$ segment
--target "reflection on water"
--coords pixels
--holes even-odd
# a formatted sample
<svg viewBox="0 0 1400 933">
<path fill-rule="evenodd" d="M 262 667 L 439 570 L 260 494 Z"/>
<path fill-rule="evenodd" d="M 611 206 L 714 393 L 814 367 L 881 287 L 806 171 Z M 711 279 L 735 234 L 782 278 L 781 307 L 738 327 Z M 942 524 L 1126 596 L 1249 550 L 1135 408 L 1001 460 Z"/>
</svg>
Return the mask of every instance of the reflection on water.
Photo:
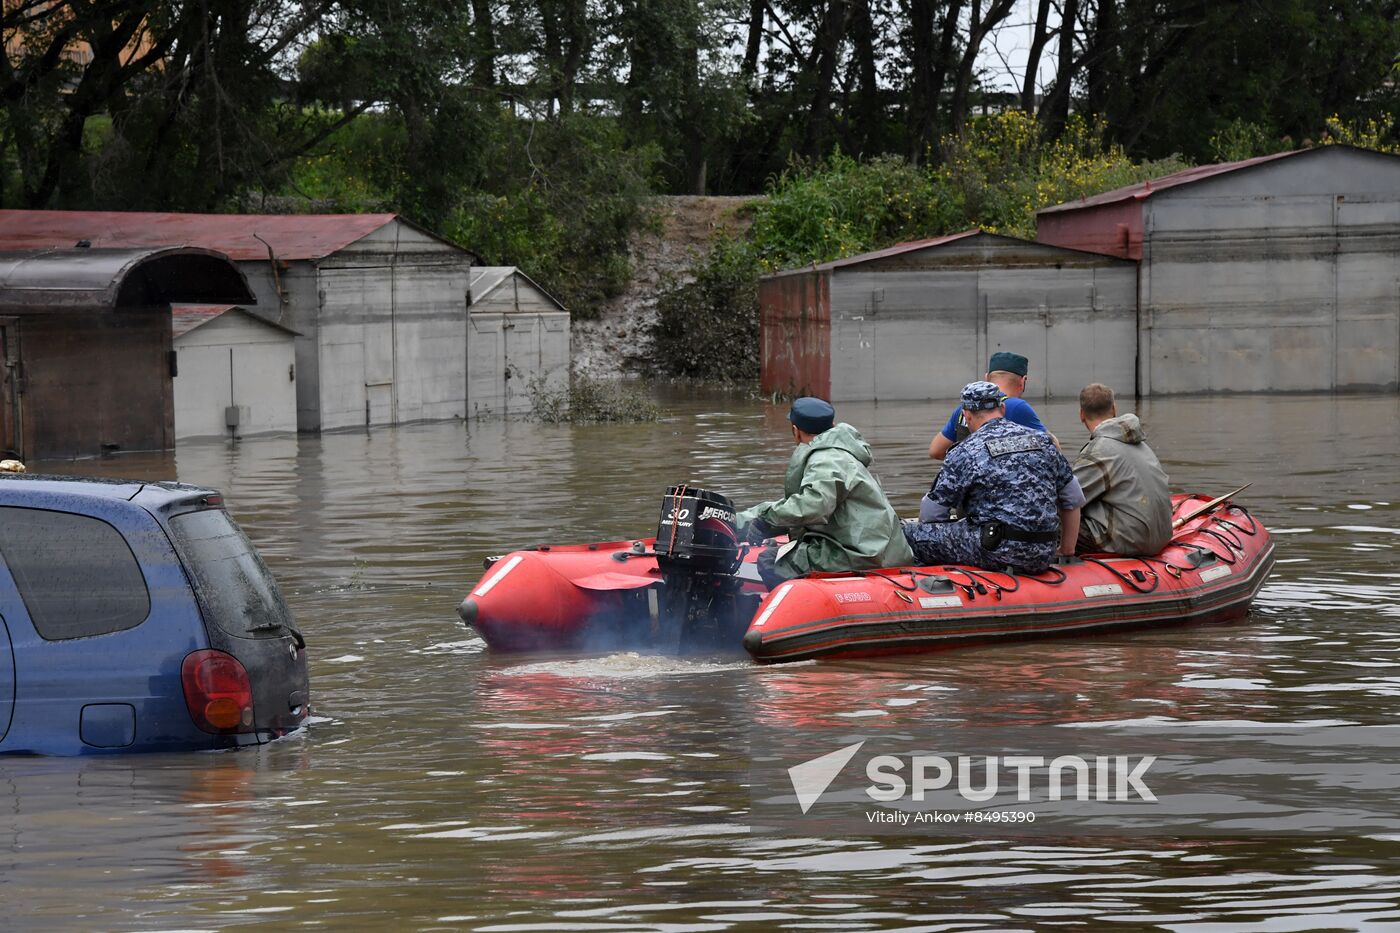
<svg viewBox="0 0 1400 933">
<path fill-rule="evenodd" d="M 973 648 L 910 658 L 758 668 L 741 661 L 620 654 L 596 658 L 498 659 L 456 622 L 453 609 L 489 555 L 536 542 L 630 537 L 650 530 L 663 488 L 682 479 L 747 503 L 776 494 L 789 450 L 781 408 L 727 398 L 676 401 L 672 420 L 643 426 L 423 425 L 364 433 L 184 446 L 177 456 L 49 465 L 61 471 L 171 477 L 218 487 L 280 578 L 310 643 L 316 720 L 309 731 L 255 751 L 76 760 L 0 759 L 0 896 L 11 924 L 28 928 L 211 929 L 248 924 L 508 930 L 1039 929 L 1063 926 L 1219 931 L 1400 926 L 1400 848 L 1393 839 L 1079 840 L 1017 845 L 936 837 L 779 839 L 749 835 L 746 819 L 749 722 L 832 732 L 932 729 L 947 720 L 1032 724 L 1095 720 L 1393 721 L 1399 708 L 1400 398 L 1159 399 L 1139 409 L 1177 489 L 1219 493 L 1253 480 L 1246 503 L 1277 535 L 1279 564 L 1249 620 L 1235 624 Z M 924 452 L 948 405 L 844 405 L 839 409 L 876 447 L 875 469 L 903 513 L 911 513 L 932 475 Z M 1070 448 L 1084 440 L 1070 404 L 1051 403 L 1040 412 Z"/>
</svg>

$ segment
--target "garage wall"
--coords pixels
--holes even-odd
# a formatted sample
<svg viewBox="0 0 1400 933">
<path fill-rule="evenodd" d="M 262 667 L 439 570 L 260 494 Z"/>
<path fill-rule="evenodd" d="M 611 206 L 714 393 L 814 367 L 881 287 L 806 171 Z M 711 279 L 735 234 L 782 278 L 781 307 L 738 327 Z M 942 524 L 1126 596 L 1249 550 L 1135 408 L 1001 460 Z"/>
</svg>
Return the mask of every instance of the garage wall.
<svg viewBox="0 0 1400 933">
<path fill-rule="evenodd" d="M 391 257 L 339 254 L 319 265 L 319 357 L 321 429 L 330 429 L 462 417 L 466 415 L 466 302 L 469 262 L 435 261 L 430 257 L 395 263 Z"/>
<path fill-rule="evenodd" d="M 25 315 L 19 320 L 21 357 L 26 385 L 22 403 L 24 459 L 64 459 L 93 456 L 106 452 L 162 450 L 174 447 L 173 407 L 168 355 L 171 345 L 169 311 L 168 307 L 124 308 L 117 311 Z"/>
<path fill-rule="evenodd" d="M 526 413 L 531 407 L 529 387 L 538 378 L 547 391 L 560 391 L 568 386 L 570 354 L 569 313 L 557 310 L 546 313 L 489 311 L 490 302 L 474 306 L 469 316 L 468 361 L 470 410 L 473 417 Z"/>
<path fill-rule="evenodd" d="M 317 269 L 308 262 L 279 264 L 277 275 L 273 276 L 271 263 L 265 260 L 238 263 L 257 299 L 257 305 L 246 310 L 251 314 L 295 330 L 300 335 L 295 338 L 296 364 L 297 430 L 311 432 L 321 429 L 319 366 L 319 306 Z"/>
<path fill-rule="evenodd" d="M 833 385 L 831 352 L 833 345 L 832 323 L 830 315 L 830 274 L 826 269 L 778 274 L 761 279 L 759 287 L 760 321 L 760 385 L 763 392 L 831 398 Z"/>
<path fill-rule="evenodd" d="M 1243 391 L 1311 391 L 1338 388 L 1392 388 L 1400 384 L 1400 159 L 1347 149 L 1301 155 L 1163 192 L 1145 202 L 1145 247 L 1139 295 L 1143 310 L 1140 352 L 1144 360 L 1144 388 L 1153 393 Z"/>
<path fill-rule="evenodd" d="M 177 439 L 228 436 L 225 407 L 232 405 L 241 407 L 238 435 L 297 431 L 297 387 L 294 378 L 295 351 L 293 335 L 267 326 L 243 314 L 228 312 L 174 340 L 179 375 L 174 379 L 175 432 Z"/>
<path fill-rule="evenodd" d="M 923 249 L 836 268 L 831 273 L 831 392 L 836 400 L 916 400 L 954 397 L 962 385 L 985 374 L 988 357 L 999 349 L 1021 353 L 1031 362 L 1027 398 L 1074 397 L 1087 382 L 1102 381 L 1125 393 L 1133 392 L 1136 366 L 1136 263 L 989 234 L 977 234 Z"/>
</svg>

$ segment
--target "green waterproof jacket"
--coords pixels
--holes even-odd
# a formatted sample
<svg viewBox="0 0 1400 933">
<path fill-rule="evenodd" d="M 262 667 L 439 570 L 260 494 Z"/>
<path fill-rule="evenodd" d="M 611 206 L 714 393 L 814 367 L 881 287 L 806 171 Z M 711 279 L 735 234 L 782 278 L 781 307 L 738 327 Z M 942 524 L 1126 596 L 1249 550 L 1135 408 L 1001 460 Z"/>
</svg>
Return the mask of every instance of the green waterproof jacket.
<svg viewBox="0 0 1400 933">
<path fill-rule="evenodd" d="M 836 572 L 911 565 L 916 562 L 903 534 L 899 518 L 867 467 L 873 460 L 870 448 L 853 426 L 841 422 L 806 444 L 798 444 L 790 459 L 784 482 L 785 499 L 760 504 L 738 514 L 741 530 L 756 517 L 784 531 L 798 542 L 777 561 L 776 569 L 788 578 L 811 572 Z"/>
</svg>

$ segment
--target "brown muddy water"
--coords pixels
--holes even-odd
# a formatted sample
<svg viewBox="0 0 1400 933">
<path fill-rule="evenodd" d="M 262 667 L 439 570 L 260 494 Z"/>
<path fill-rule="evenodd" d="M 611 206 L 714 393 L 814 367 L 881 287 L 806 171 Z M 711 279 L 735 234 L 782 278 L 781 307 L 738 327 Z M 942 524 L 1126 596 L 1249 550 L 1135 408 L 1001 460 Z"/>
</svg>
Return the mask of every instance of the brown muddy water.
<svg viewBox="0 0 1400 933">
<path fill-rule="evenodd" d="M 1160 399 L 1139 408 L 1176 489 L 1218 493 L 1252 480 L 1245 502 L 1277 535 L 1279 564 L 1247 621 L 1005 645 L 875 661 L 758 668 L 742 660 L 619 656 L 517 660 L 492 657 L 457 621 L 453 608 L 481 573 L 482 558 L 522 544 L 641 536 L 653 529 L 663 487 L 682 479 L 718 490 L 745 504 L 777 492 L 788 450 L 782 409 L 733 397 L 670 399 L 671 419 L 647 426 L 543 426 L 521 422 L 408 426 L 365 433 L 183 445 L 172 459 L 131 457 L 45 468 L 187 481 L 218 487 L 279 578 L 311 647 L 314 720 L 309 730 L 259 749 L 215 754 L 0 760 L 0 903 L 7 928 L 213 930 L 260 922 L 282 927 L 620 931 L 1158 929 L 1207 931 L 1400 928 L 1400 837 L 989 841 L 952 836 L 767 838 L 748 831 L 747 728 L 755 721 L 840 734 L 855 721 L 916 729 L 1013 711 L 1023 723 L 1167 717 L 1218 720 L 1395 722 L 1400 702 L 1400 397 Z M 844 405 L 838 414 L 863 430 L 877 452 L 876 468 L 900 511 L 911 514 L 931 475 L 925 447 L 949 404 Z M 1084 439 L 1069 403 L 1039 406 L 1048 424 L 1073 449 Z"/>
</svg>

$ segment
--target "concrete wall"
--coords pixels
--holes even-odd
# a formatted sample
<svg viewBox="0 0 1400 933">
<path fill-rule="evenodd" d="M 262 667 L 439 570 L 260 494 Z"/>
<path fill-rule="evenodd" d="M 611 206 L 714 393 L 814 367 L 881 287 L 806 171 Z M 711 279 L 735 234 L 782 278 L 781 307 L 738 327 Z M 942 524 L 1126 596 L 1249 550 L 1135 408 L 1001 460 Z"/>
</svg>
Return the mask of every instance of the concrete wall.
<svg viewBox="0 0 1400 933">
<path fill-rule="evenodd" d="M 471 307 L 467 345 L 468 401 L 471 415 L 482 416 L 524 413 L 530 409 L 529 385 L 539 379 L 547 390 L 558 391 L 568 386 L 571 349 L 570 316 L 556 302 L 518 274 L 507 279 Z"/>
<path fill-rule="evenodd" d="M 1400 158 L 1330 147 L 1160 192 L 1144 202 L 1145 243 L 1140 283 L 1142 384 L 1144 392 L 1295 391 L 1400 386 Z"/>
<path fill-rule="evenodd" d="M 1072 397 L 1088 382 L 1101 381 L 1130 394 L 1135 377 L 1136 271 L 1133 263 L 985 234 L 909 253 L 834 269 L 831 273 L 831 396 L 836 400 L 897 400 L 949 398 L 967 382 L 984 375 L 990 353 L 1005 349 L 1022 354 L 1031 361 L 1027 398 Z"/>
<path fill-rule="evenodd" d="M 319 301 L 317 268 L 307 261 L 280 265 L 275 277 L 270 261 L 238 262 L 257 300 L 256 306 L 248 308 L 249 313 L 295 330 L 300 334 L 295 339 L 297 429 L 301 431 L 318 431 L 321 427 L 319 367 Z"/>
<path fill-rule="evenodd" d="M 177 439 L 229 436 L 225 408 L 238 405 L 241 414 L 236 436 L 297 430 L 296 382 L 292 377 L 295 362 L 294 335 L 266 326 L 251 317 L 232 310 L 174 340 L 179 372 L 174 381 L 175 431 Z"/>
<path fill-rule="evenodd" d="M 320 348 L 321 429 L 328 429 L 460 417 L 466 415 L 466 319 L 467 267 L 421 260 L 393 262 L 389 257 L 358 257 L 339 255 L 320 264 Z"/>
<path fill-rule="evenodd" d="M 396 221 L 319 262 L 279 263 L 275 277 L 269 261 L 239 263 L 259 301 L 252 312 L 298 331 L 296 354 L 298 430 L 314 431 L 466 416 L 467 301 L 470 255 Z"/>
</svg>

